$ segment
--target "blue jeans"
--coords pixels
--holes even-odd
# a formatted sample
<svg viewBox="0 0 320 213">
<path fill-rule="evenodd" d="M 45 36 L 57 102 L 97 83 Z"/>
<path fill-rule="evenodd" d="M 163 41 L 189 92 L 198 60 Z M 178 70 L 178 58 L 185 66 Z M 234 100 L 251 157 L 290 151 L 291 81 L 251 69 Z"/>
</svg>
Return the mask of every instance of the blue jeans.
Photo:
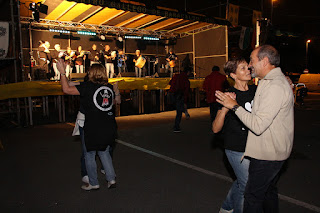
<svg viewBox="0 0 320 213">
<path fill-rule="evenodd" d="M 279 212 L 278 199 L 278 193 L 277 189 L 276 184 L 279 178 L 279 173 L 285 161 L 278 161 L 256 160 L 258 159 L 250 159 L 249 176 L 245 192 L 244 213 L 262 213 L 260 212 L 268 213 L 275 213 Z"/>
<path fill-rule="evenodd" d="M 83 139 L 83 149 L 85 157 L 85 162 L 90 184 L 94 186 L 99 184 L 97 176 L 97 167 L 95 158 L 96 154 L 96 152 L 98 152 L 98 154 L 104 169 L 107 181 L 115 180 L 116 175 L 114 169 L 112 162 L 112 159 L 108 150 L 112 147 L 108 146 L 105 151 L 93 151 L 87 152 L 85 144 Z"/>
<path fill-rule="evenodd" d="M 248 178 L 249 168 L 250 162 L 249 160 L 245 158 L 241 161 L 241 157 L 242 158 L 244 153 L 243 152 L 239 152 L 226 149 L 225 152 L 229 162 L 230 163 L 237 178 L 233 183 L 224 202 L 222 206 L 222 208 L 226 210 L 231 210 L 232 208 L 234 213 L 242 213 L 243 211 L 244 199 L 244 194 Z"/>
<path fill-rule="evenodd" d="M 83 177 L 87 175 L 87 172 L 85 162 L 85 153 L 83 148 L 84 144 L 84 132 L 83 127 L 79 127 L 80 137 L 82 145 L 81 156 L 80 160 L 81 162 L 81 176 Z"/>
</svg>

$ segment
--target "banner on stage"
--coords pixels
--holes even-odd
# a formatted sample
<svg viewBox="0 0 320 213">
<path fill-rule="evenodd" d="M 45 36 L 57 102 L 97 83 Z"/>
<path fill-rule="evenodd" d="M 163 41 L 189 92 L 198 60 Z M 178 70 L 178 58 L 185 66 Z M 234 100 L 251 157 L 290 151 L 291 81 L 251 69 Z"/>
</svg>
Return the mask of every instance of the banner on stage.
<svg viewBox="0 0 320 213">
<path fill-rule="evenodd" d="M 7 22 L 0 22 L 0 58 L 5 58 L 7 56 L 9 43 L 9 23 Z"/>
</svg>

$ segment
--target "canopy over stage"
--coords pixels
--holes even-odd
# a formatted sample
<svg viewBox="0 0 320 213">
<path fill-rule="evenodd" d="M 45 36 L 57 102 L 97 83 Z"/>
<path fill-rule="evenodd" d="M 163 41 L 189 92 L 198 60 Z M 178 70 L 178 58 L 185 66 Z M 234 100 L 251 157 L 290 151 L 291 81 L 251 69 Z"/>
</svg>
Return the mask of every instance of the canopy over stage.
<svg viewBox="0 0 320 213">
<path fill-rule="evenodd" d="M 21 0 L 22 4 L 20 8 L 22 26 L 24 27 L 22 39 L 24 54 L 24 65 L 30 65 L 30 51 L 35 57 L 39 40 L 48 40 L 51 44 L 51 48 L 58 42 L 64 50 L 69 46 L 74 50 L 80 45 L 86 50 L 91 49 L 92 44 L 110 45 L 111 49 L 121 48 L 125 50 L 126 54 L 134 54 L 136 49 L 140 49 L 143 55 L 158 56 L 160 59 L 159 65 L 165 64 L 165 55 L 171 47 L 178 56 L 178 60 L 182 61 L 188 54 L 194 67 L 196 77 L 204 77 L 210 73 L 213 65 L 223 66 L 228 57 L 227 32 L 227 25 L 230 23 L 222 19 L 206 17 L 198 14 L 182 12 L 175 10 L 152 5 L 146 5 L 138 2 L 122 0 L 113 0 L 109 1 L 105 0 L 48 0 L 44 1 L 34 0 L 34 2 L 42 2 L 48 6 L 48 10 L 47 15 L 40 13 L 40 18 L 39 22 L 33 20 L 29 8 L 30 1 L 26 0 Z M 124 39 L 126 35 L 133 35 L 142 37 L 147 36 L 160 39 L 159 41 L 138 39 Z M 92 36 L 77 34 L 77 31 L 88 31 L 96 33 L 96 36 Z M 56 32 L 50 32 L 49 29 L 71 31 L 67 34 Z M 123 39 L 123 43 L 119 39 L 119 35 Z M 101 35 L 106 38 L 103 41 Z"/>
</svg>

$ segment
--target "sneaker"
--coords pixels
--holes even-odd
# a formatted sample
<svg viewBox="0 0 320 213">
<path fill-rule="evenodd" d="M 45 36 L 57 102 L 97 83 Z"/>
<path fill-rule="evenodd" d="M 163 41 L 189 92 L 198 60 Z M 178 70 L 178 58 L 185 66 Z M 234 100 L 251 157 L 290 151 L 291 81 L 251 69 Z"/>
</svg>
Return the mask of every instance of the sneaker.
<svg viewBox="0 0 320 213">
<path fill-rule="evenodd" d="M 101 169 L 100 172 L 105 175 L 105 173 L 104 169 Z"/>
<path fill-rule="evenodd" d="M 89 184 L 89 179 L 88 175 L 82 177 L 82 182 Z"/>
<path fill-rule="evenodd" d="M 82 185 L 82 187 L 81 188 L 87 191 L 89 191 L 93 189 L 96 190 L 100 188 L 100 186 L 98 185 L 93 186 L 89 184 L 85 184 L 87 185 Z"/>
<path fill-rule="evenodd" d="M 181 129 L 174 129 L 174 131 L 172 132 L 177 133 L 181 133 Z"/>
<path fill-rule="evenodd" d="M 116 188 L 116 181 L 114 180 L 112 180 L 108 182 L 108 189 Z"/>
<path fill-rule="evenodd" d="M 191 119 L 190 118 L 190 114 L 188 112 L 186 115 L 185 113 L 186 119 L 187 120 Z"/>
<path fill-rule="evenodd" d="M 220 208 L 219 213 L 233 213 L 233 209 L 231 210 L 226 210 L 222 208 Z"/>
</svg>

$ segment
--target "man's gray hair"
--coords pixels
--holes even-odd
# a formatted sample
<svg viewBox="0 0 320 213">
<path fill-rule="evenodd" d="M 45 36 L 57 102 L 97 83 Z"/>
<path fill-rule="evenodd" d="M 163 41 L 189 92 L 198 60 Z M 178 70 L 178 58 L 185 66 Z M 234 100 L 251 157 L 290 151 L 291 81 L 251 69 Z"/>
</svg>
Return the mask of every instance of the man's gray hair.
<svg viewBox="0 0 320 213">
<path fill-rule="evenodd" d="M 257 56 L 260 62 L 263 58 L 267 57 L 269 61 L 270 64 L 276 66 L 274 67 L 278 67 L 280 64 L 280 56 L 278 52 L 273 46 L 269 45 L 265 45 L 258 47 L 258 51 Z"/>
</svg>

